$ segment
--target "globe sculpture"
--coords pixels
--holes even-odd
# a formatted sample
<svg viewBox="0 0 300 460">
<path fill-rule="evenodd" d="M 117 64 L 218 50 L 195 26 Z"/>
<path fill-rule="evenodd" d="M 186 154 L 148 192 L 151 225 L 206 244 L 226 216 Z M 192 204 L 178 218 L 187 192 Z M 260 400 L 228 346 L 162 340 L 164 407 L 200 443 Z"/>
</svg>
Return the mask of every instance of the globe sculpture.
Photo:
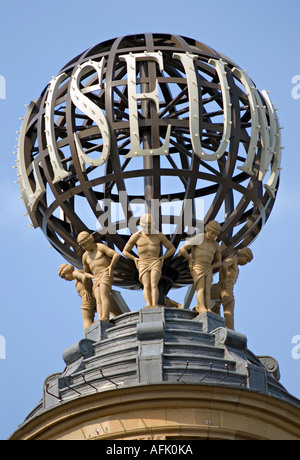
<svg viewBox="0 0 300 460">
<path fill-rule="evenodd" d="M 220 222 L 222 229 L 218 239 L 224 257 L 232 250 L 249 246 L 267 221 L 274 204 L 279 182 L 281 147 L 280 128 L 274 107 L 265 91 L 260 92 L 246 72 L 230 59 L 206 45 L 193 39 L 175 35 L 149 33 L 120 37 L 103 42 L 89 49 L 72 60 L 50 81 L 37 101 L 29 104 L 21 129 L 17 158 L 18 177 L 23 199 L 33 226 L 41 229 L 54 248 L 70 263 L 81 269 L 82 250 L 77 243 L 77 235 L 84 230 L 92 233 L 96 242 L 102 242 L 121 253 L 131 234 L 137 230 L 138 218 L 147 211 L 153 215 L 157 229 L 165 234 L 177 249 L 191 236 L 203 232 L 203 225 L 212 220 Z M 165 295 L 171 287 L 180 287 L 193 283 L 187 263 L 178 252 L 164 263 L 161 285 Z M 141 289 L 136 266 L 122 256 L 115 270 L 114 284 L 132 289 Z"/>
</svg>

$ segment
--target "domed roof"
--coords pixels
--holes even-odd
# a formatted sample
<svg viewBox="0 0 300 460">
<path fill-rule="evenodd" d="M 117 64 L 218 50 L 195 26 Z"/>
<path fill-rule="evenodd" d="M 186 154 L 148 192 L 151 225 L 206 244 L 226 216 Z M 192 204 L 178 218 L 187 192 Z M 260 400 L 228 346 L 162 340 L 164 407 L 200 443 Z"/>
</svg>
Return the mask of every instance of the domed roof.
<svg viewBox="0 0 300 460">
<path fill-rule="evenodd" d="M 279 382 L 279 370 L 277 361 L 273 358 L 265 356 L 257 357 L 247 347 L 247 339 L 245 335 L 224 327 L 224 319 L 210 312 L 200 315 L 191 310 L 165 307 L 166 308 L 147 308 L 137 311 L 126 313 L 114 319 L 109 323 L 97 321 L 85 331 L 87 336 L 64 351 L 63 356 L 66 366 L 63 372 L 49 375 L 44 382 L 43 398 L 38 405 L 27 417 L 25 423 L 47 410 L 93 393 L 149 384 L 172 384 L 177 385 L 192 384 L 198 386 L 214 386 L 254 392 L 280 399 L 300 409 L 300 401 L 289 393 Z"/>
</svg>

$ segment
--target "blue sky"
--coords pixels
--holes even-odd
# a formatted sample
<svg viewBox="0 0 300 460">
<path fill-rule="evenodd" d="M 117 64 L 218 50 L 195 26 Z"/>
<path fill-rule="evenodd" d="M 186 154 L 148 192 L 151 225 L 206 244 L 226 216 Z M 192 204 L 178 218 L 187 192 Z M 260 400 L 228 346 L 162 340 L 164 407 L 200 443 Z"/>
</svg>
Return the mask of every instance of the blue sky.
<svg viewBox="0 0 300 460">
<path fill-rule="evenodd" d="M 270 97 L 279 109 L 278 114 L 283 131 L 283 153 L 281 182 L 277 200 L 270 218 L 257 239 L 251 246 L 254 256 L 253 262 L 242 268 L 236 290 L 236 330 L 247 335 L 249 349 L 258 355 L 271 355 L 279 361 L 282 384 L 294 395 L 300 398 L 300 360 L 292 356 L 293 338 L 300 334 L 299 251 L 300 154 L 299 149 L 300 101 L 295 83 L 300 81 L 300 35 L 299 28 L 300 4 L 297 0 L 273 1 L 216 0 L 209 2 L 200 0 L 172 1 L 152 0 L 148 3 L 134 0 L 107 2 L 92 0 L 86 3 L 75 0 L 54 0 L 50 2 L 34 0 L 0 0 L 0 74 L 6 82 L 5 100 L 0 90 L 0 151 L 1 155 L 0 184 L 1 245 L 2 251 L 1 279 L 0 336 L 6 344 L 6 359 L 0 359 L 0 439 L 7 439 L 41 398 L 43 381 L 49 374 L 63 371 L 62 351 L 83 337 L 80 302 L 73 285 L 62 280 L 57 276 L 58 266 L 65 261 L 49 244 L 40 230 L 30 229 L 28 217 L 22 216 L 26 211 L 21 200 L 16 178 L 13 152 L 26 104 L 38 97 L 51 78 L 70 60 L 91 46 L 111 38 L 134 33 L 151 32 L 172 33 L 187 36 L 203 42 L 223 53 L 244 68 L 260 89 L 271 91 Z M 124 296 L 132 311 L 141 308 L 145 305 L 141 293 L 125 291 Z M 186 291 L 182 289 L 171 294 L 174 299 L 181 301 Z"/>
</svg>

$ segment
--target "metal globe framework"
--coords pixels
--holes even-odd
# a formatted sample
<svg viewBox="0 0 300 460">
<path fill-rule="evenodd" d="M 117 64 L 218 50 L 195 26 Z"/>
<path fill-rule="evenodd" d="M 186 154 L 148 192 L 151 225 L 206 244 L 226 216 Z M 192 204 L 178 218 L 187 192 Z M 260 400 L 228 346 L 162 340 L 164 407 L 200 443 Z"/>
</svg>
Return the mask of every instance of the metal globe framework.
<svg viewBox="0 0 300 460">
<path fill-rule="evenodd" d="M 149 209 L 154 213 L 157 227 L 167 235 L 177 249 L 188 236 L 203 230 L 203 224 L 215 219 L 221 223 L 222 231 L 219 238 L 224 256 L 232 249 L 247 246 L 255 239 L 270 215 L 278 190 L 281 152 L 280 128 L 274 107 L 265 91 L 260 92 L 244 70 L 231 60 L 204 44 L 189 38 L 174 35 L 149 33 L 115 38 L 96 45 L 72 60 L 52 79 L 36 102 L 32 101 L 27 110 L 21 129 L 17 160 L 18 176 L 23 199 L 34 227 L 40 227 L 51 244 L 68 261 L 80 269 L 82 250 L 75 241 L 80 231 L 92 232 L 95 238 L 121 252 L 132 231 L 136 231 L 138 217 Z M 168 288 L 191 284 L 191 278 L 186 261 L 176 255 L 165 263 L 163 277 L 169 280 Z M 139 288 L 138 273 L 131 261 L 121 258 L 115 273 L 115 284 L 130 288 Z"/>
</svg>

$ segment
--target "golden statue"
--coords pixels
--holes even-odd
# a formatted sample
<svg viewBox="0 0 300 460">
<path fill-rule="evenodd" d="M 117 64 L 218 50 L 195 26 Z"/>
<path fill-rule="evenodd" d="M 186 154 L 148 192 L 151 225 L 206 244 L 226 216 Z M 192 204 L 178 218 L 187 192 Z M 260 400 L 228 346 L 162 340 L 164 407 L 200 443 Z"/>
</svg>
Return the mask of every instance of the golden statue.
<svg viewBox="0 0 300 460">
<path fill-rule="evenodd" d="M 190 270 L 196 291 L 197 304 L 196 309 L 199 314 L 209 311 L 211 299 L 211 294 L 210 294 L 213 277 L 213 269 L 221 267 L 221 262 L 222 260 L 220 247 L 216 240 L 221 230 L 221 225 L 215 221 L 210 221 L 205 227 L 205 233 L 194 236 L 180 248 L 179 253 L 188 260 Z"/>
<path fill-rule="evenodd" d="M 218 299 L 212 309 L 213 312 L 220 315 L 220 305 L 223 304 L 225 322 L 225 326 L 229 329 L 234 330 L 234 308 L 235 304 L 234 293 L 234 286 L 238 278 L 239 272 L 239 265 L 243 266 L 250 262 L 253 258 L 253 252 L 248 248 L 238 249 L 236 255 L 232 255 L 225 259 L 222 264 L 220 269 L 219 280 L 218 284 L 213 284 L 211 290 L 211 295 L 212 299 Z"/>
<path fill-rule="evenodd" d="M 75 286 L 78 293 L 81 298 L 81 309 L 83 324 L 84 329 L 88 328 L 94 321 L 94 317 L 96 308 L 96 302 L 92 290 L 93 287 L 91 279 L 87 278 L 82 270 L 75 270 L 73 266 L 67 264 L 63 264 L 59 267 L 59 271 L 58 273 L 61 278 L 70 281 L 75 281 Z"/>
<path fill-rule="evenodd" d="M 85 251 L 82 257 L 82 262 L 85 276 L 93 280 L 93 291 L 96 301 L 96 307 L 99 319 L 99 320 L 109 322 L 110 306 L 110 296 L 113 279 L 113 269 L 121 256 L 115 251 L 102 243 L 95 243 L 93 236 L 87 232 L 81 232 L 76 239 L 78 243 Z"/>
<path fill-rule="evenodd" d="M 147 308 L 148 307 L 157 307 L 159 295 L 158 284 L 162 274 L 162 268 L 164 260 L 174 254 L 176 250 L 172 243 L 168 239 L 167 237 L 157 230 L 154 229 L 154 222 L 152 216 L 149 214 L 145 214 L 139 219 L 137 224 L 141 226 L 142 230 L 133 234 L 125 246 L 122 254 L 129 259 L 134 261 L 139 272 L 139 279 L 143 287 L 143 293 Z M 139 257 L 136 257 L 130 253 L 134 246 L 136 246 Z M 162 244 L 167 250 L 165 254 L 160 256 Z"/>
</svg>

